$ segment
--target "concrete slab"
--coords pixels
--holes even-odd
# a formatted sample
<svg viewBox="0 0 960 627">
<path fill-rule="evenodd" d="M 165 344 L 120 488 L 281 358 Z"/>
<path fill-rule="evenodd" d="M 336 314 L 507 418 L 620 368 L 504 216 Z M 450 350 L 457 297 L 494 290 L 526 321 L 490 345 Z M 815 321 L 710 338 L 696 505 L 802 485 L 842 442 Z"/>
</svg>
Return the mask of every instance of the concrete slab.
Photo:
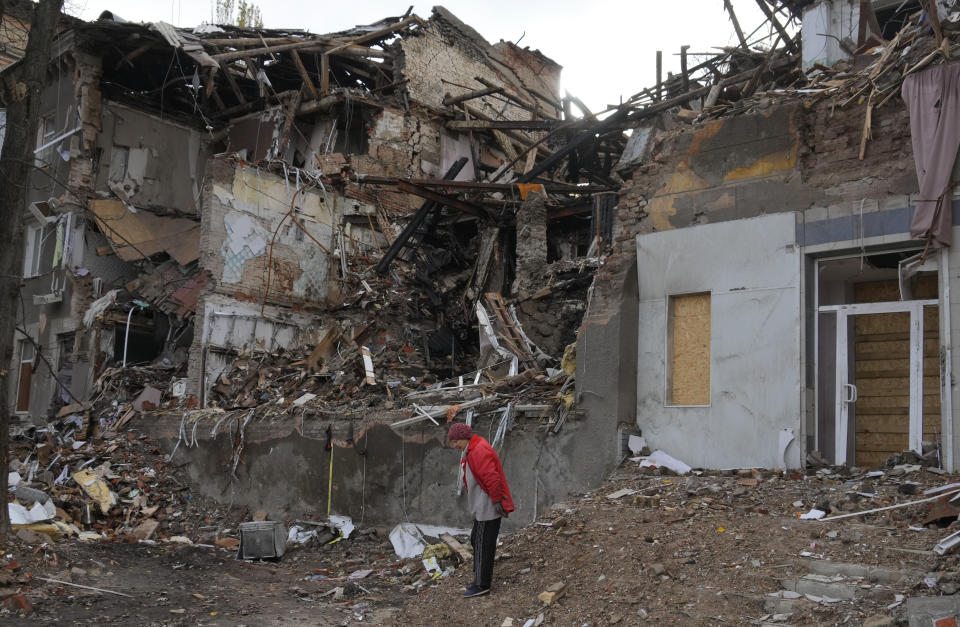
<svg viewBox="0 0 960 627">
<path fill-rule="evenodd" d="M 840 582 L 828 582 L 804 577 L 800 579 L 785 579 L 780 582 L 784 589 L 806 595 L 806 594 L 838 600 L 852 600 L 863 595 L 863 591 L 856 585 Z"/>
<path fill-rule="evenodd" d="M 929 597 L 918 597 L 906 599 L 905 607 L 909 622 L 909 627 L 931 627 L 936 619 L 954 616 L 960 616 L 960 596 L 952 595 L 951 596 Z"/>
<path fill-rule="evenodd" d="M 858 578 L 877 583 L 895 583 L 903 579 L 904 573 L 893 570 L 856 564 L 839 563 L 835 562 L 818 560 L 804 560 L 802 565 L 811 573 L 828 576 L 841 576 L 845 578 Z"/>
</svg>

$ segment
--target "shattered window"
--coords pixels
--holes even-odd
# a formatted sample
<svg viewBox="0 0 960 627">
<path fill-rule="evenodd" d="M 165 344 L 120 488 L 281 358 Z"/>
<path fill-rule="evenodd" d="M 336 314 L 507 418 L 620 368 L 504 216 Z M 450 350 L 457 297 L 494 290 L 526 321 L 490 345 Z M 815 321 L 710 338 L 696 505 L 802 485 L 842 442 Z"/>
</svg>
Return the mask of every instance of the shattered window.
<svg viewBox="0 0 960 627">
<path fill-rule="evenodd" d="M 700 293 L 669 296 L 667 316 L 667 357 L 666 404 L 676 406 L 702 406 L 710 404 L 711 303 L 711 293 Z"/>
</svg>

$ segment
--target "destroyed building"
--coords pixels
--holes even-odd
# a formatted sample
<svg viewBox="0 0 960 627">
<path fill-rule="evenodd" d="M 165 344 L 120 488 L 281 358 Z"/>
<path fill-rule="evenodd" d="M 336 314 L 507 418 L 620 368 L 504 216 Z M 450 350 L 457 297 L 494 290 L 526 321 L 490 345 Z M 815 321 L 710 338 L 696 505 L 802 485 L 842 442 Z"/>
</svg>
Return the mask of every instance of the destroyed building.
<svg viewBox="0 0 960 627">
<path fill-rule="evenodd" d="M 375 495 L 394 502 L 409 479 L 393 471 L 409 445 L 423 461 L 448 469 L 441 428 L 427 432 L 420 425 L 447 394 L 461 419 L 486 416 L 502 441 L 519 417 L 540 429 L 517 442 L 516 463 L 533 472 L 546 433 L 556 436 L 549 448 L 573 447 L 585 474 L 558 464 L 554 477 L 531 476 L 524 490 L 531 513 L 575 485 L 587 485 L 618 460 L 619 442 L 611 419 L 601 441 L 560 432 L 568 415 L 584 419 L 573 407 L 574 341 L 617 196 L 609 172 L 626 140 L 620 129 L 599 136 L 571 115 L 577 100 L 558 98 L 560 67 L 541 53 L 507 42 L 489 43 L 441 6 L 427 19 L 411 14 L 337 33 L 317 35 L 298 30 L 253 30 L 228 26 L 179 29 L 164 23 L 134 24 L 106 11 L 97 21 L 74 24 L 60 34 L 43 101 L 25 228 L 23 312 L 8 382 L 23 429 L 65 419 L 78 436 L 115 433 L 137 415 L 194 461 L 197 476 L 221 475 L 250 502 L 268 497 L 247 484 L 265 463 L 267 476 L 283 474 L 291 491 L 311 476 L 307 463 L 293 475 L 261 456 L 287 445 L 310 458 L 333 446 L 377 451 L 385 477 Z M 354 481 L 351 457 L 344 457 L 344 475 L 337 469 L 335 508 L 351 511 L 372 498 L 364 481 Z M 284 491 L 273 506 L 305 510 Z M 212 435 L 198 452 L 197 429 Z M 387 519 L 399 505 L 379 503 Z M 416 510 L 434 512 L 421 495 Z M 587 132 L 592 141 L 569 141 Z"/>
<path fill-rule="evenodd" d="M 590 112 L 575 96 L 557 97 L 560 67 L 542 54 L 504 41 L 493 45 L 440 6 L 426 19 L 409 14 L 339 33 L 131 24 L 110 13 L 65 31 L 46 97 L 27 227 L 23 327 L 11 372 L 18 412 L 37 423 L 64 419 L 84 433 L 116 434 L 132 421 L 163 439 L 208 495 L 278 512 L 331 511 L 386 521 L 417 518 L 448 522 L 459 516 L 448 498 L 455 477 L 443 441 L 445 420 L 470 421 L 500 449 L 515 488 L 520 524 L 571 490 L 590 487 L 629 452 L 628 435 L 699 468 L 798 468 L 810 460 L 872 466 L 907 449 L 954 468 L 948 215 L 919 186 L 914 153 L 924 148 L 930 102 L 900 97 L 917 82 L 950 70 L 950 13 L 938 20 L 909 3 L 901 7 L 826 0 L 780 3 L 768 16 L 769 34 L 751 41 L 728 6 L 740 42 L 704 59 L 681 52 L 684 69 L 603 112 Z"/>
<path fill-rule="evenodd" d="M 624 180 L 614 228 L 614 249 L 597 284 L 580 339 L 577 384 L 598 393 L 583 400 L 587 412 L 610 411 L 637 423 L 650 446 L 673 452 L 689 464 L 711 468 L 800 466 L 812 459 L 859 466 L 875 466 L 905 450 L 929 455 L 954 471 L 958 452 L 952 343 L 957 262 L 950 250 L 957 219 L 950 173 L 959 142 L 943 125 L 956 116 L 949 86 L 957 69 L 953 11 L 924 12 L 917 3 L 824 2 L 784 3 L 802 25 L 800 31 L 751 61 L 742 46 L 714 57 L 682 79 L 690 86 L 667 101 L 681 111 L 656 115 L 657 100 L 638 103 L 628 115 L 639 121 L 617 171 Z M 628 364 L 617 379 L 609 377 L 610 366 Z"/>
</svg>

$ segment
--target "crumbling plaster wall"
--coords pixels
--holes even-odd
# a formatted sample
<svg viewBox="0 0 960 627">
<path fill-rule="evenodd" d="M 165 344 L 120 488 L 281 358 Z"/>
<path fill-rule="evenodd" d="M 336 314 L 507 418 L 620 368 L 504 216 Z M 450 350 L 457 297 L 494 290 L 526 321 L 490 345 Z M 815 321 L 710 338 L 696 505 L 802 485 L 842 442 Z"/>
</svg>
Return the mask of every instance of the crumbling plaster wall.
<svg viewBox="0 0 960 627">
<path fill-rule="evenodd" d="M 203 198 L 200 244 L 200 265 L 213 279 L 211 290 L 241 300 L 261 301 L 267 291 L 268 274 L 267 269 L 271 240 L 273 244 L 268 300 L 289 304 L 325 305 L 331 258 L 327 251 L 335 250 L 334 233 L 342 214 L 342 198 L 313 189 L 297 196 L 294 216 L 305 227 L 307 234 L 298 228 L 288 215 L 297 186 L 294 180 L 286 180 L 265 170 L 232 163 L 229 159 L 219 158 L 209 161 Z"/>
<path fill-rule="evenodd" d="M 97 138 L 97 148 L 103 152 L 95 176 L 96 190 L 112 191 L 135 206 L 171 209 L 188 214 L 196 214 L 206 158 L 206 143 L 199 131 L 151 115 L 114 102 L 106 102 L 103 110 L 102 129 Z"/>
<path fill-rule="evenodd" d="M 314 316 L 301 310 L 315 310 L 326 306 L 331 265 L 337 261 L 286 217 L 297 184 L 264 170 L 243 165 L 226 158 L 214 158 L 208 162 L 201 208 L 200 265 L 210 278 L 198 300 L 196 328 L 188 364 L 188 393 L 200 397 L 235 355 L 260 351 L 272 352 L 318 341 L 320 332 Z M 343 197 L 313 189 L 296 197 L 296 217 L 309 233 L 332 253 L 336 248 L 334 233 L 341 221 Z M 261 303 L 267 291 L 267 267 L 271 240 L 275 234 L 267 306 L 261 314 Z"/>
<path fill-rule="evenodd" d="M 188 449 L 182 443 L 172 462 L 185 467 L 196 490 L 220 502 L 266 511 L 272 519 L 284 520 L 325 515 L 331 455 L 325 449 L 325 429 L 331 424 L 334 436 L 332 513 L 347 515 L 367 525 L 391 525 L 406 521 L 470 527 L 471 519 L 463 496 L 456 496 L 456 476 L 459 454 L 445 443 L 446 425 L 419 424 L 395 431 L 389 427 L 399 411 L 372 422 L 354 422 L 354 447 L 348 443 L 351 426 L 345 422 L 330 422 L 307 418 L 293 426 L 292 421 L 274 424 L 251 423 L 245 431 L 243 455 L 235 479 L 230 477 L 235 427 L 224 423 L 217 438 L 210 438 L 211 425 L 197 429 L 198 447 Z M 603 441 L 596 437 L 591 425 L 571 416 L 557 435 L 522 422 L 509 432 L 500 454 L 517 510 L 504 523 L 504 529 L 513 530 L 527 524 L 554 503 L 591 488 L 604 479 L 610 465 L 598 462 L 602 447 L 615 444 L 613 436 Z M 156 416 L 138 426 L 160 439 L 162 447 L 169 452 L 177 444 L 180 416 Z M 475 430 L 487 438 L 497 426 L 489 418 L 476 421 Z"/>
</svg>

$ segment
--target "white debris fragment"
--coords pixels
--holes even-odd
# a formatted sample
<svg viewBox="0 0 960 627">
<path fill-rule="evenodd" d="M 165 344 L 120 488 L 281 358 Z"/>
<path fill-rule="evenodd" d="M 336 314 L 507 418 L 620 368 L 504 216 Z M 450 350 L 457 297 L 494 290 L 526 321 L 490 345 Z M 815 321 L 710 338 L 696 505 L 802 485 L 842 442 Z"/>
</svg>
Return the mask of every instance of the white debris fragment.
<svg viewBox="0 0 960 627">
<path fill-rule="evenodd" d="M 650 456 L 631 458 L 631 461 L 639 462 L 640 467 L 662 467 L 670 469 L 679 475 L 687 474 L 691 471 L 691 467 L 683 462 L 660 450 L 656 450 Z"/>
</svg>

